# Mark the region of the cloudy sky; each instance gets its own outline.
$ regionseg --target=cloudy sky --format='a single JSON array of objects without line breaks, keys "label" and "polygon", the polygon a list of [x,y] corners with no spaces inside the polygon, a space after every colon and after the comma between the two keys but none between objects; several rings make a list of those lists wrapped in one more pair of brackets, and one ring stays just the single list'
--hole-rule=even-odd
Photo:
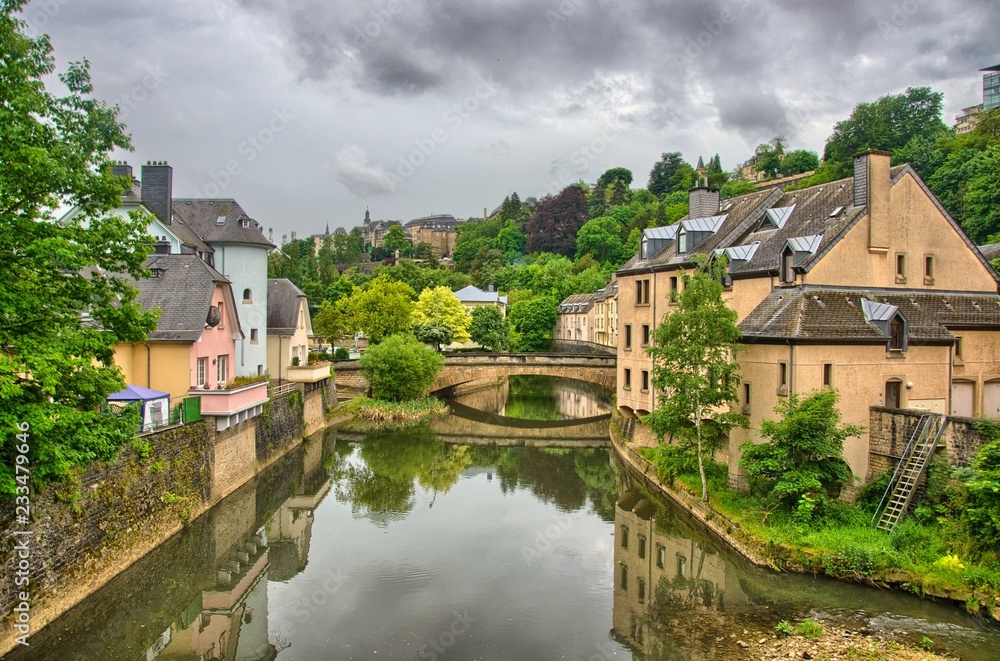
[{"label": "cloudy sky", "polygon": [[133,138],[134,154],[117,154],[135,164],[164,159],[174,167],[175,196],[235,197],[263,226],[301,235],[359,224],[368,206],[374,218],[409,219],[436,212],[476,217],[515,190],[523,197],[545,195],[581,178],[592,182],[608,167],[628,166],[641,186],[662,151],[682,151],[689,161],[718,152],[727,170],[748,157],[756,144],[783,133],[790,145],[820,151],[835,122],[847,116],[856,102],[926,84],[945,94],[946,122],[962,107],[982,101],[980,68],[1000,62],[995,33],[1000,25],[1000,4],[993,0],[717,0],[641,2],[629,0],[353,0],[131,0],[33,0],[23,12],[32,33],[50,33],[60,70],[68,61],[89,58],[97,95],[119,105]]}]

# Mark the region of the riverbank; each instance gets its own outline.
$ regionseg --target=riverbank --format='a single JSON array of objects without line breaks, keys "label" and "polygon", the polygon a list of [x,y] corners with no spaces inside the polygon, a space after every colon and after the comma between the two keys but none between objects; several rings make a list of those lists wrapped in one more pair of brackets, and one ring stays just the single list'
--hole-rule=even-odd
[{"label": "riverbank", "polygon": [[411,400],[400,402],[392,402],[373,399],[366,396],[359,396],[338,405],[334,410],[335,414],[346,416],[378,425],[390,423],[401,424],[413,424],[429,420],[437,416],[448,414],[448,407],[441,399],[431,396],[416,400]]},{"label": "riverbank", "polygon": [[725,504],[716,496],[706,504],[679,480],[671,487],[663,484],[655,466],[632,447],[622,435],[616,417],[611,424],[612,443],[619,457],[632,473],[650,488],[661,493],[688,512],[716,537],[753,564],[781,571],[828,575],[834,578],[911,592],[921,597],[947,601],[974,614],[1000,621],[1000,593],[995,589],[973,589],[955,582],[950,585],[938,576],[931,577],[898,568],[875,568],[864,558],[845,557],[831,550],[800,546],[778,538],[764,525],[751,527],[725,511]]}]

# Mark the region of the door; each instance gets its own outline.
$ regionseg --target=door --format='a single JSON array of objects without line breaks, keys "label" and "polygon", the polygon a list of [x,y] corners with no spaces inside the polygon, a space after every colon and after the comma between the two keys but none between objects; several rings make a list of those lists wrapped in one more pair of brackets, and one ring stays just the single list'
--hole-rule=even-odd
[{"label": "door", "polygon": [[985,417],[995,419],[1000,418],[1000,381],[992,381],[984,384],[984,394],[983,409],[982,413]]},{"label": "door", "polygon": [[894,380],[892,381],[887,381],[885,385],[885,389],[884,406],[890,408],[901,408],[900,388],[901,382],[899,381]]},{"label": "door", "polygon": [[974,414],[974,399],[975,383],[966,381],[954,381],[952,387],[952,396],[951,415],[966,417],[972,417]]}]

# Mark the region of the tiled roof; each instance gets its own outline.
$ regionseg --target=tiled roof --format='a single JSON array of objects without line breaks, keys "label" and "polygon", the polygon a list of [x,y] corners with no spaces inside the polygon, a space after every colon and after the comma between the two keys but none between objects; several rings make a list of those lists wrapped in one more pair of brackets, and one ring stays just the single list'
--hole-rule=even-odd
[{"label": "tiled roof", "polygon": [[988,261],[992,261],[995,259],[1000,258],[1000,243],[996,243],[980,246],[979,245],[979,250]]},{"label": "tiled roof", "polygon": [[249,217],[239,204],[234,199],[189,199],[175,198],[172,203],[172,211],[175,219],[180,215],[181,222],[187,225],[206,243],[224,243],[256,245],[268,248],[274,247],[263,234],[260,224]]},{"label": "tiled roof", "polygon": [[284,335],[293,335],[298,326],[300,307],[300,298],[305,298],[305,294],[288,279],[268,279],[267,300],[267,334]]},{"label": "tiled roof", "polygon": [[559,314],[571,314],[587,312],[593,307],[597,297],[595,293],[572,295],[563,300],[559,307]]},{"label": "tiled roof", "polygon": [[919,341],[950,340],[952,336],[948,328],[1000,328],[1000,296],[994,293],[943,292],[923,290],[873,289],[855,289],[828,287],[797,286],[774,289],[738,326],[746,338],[788,338],[820,340],[883,340],[887,337],[877,324],[887,313],[890,317],[896,308],[907,321],[909,339]]},{"label": "tiled roof", "polygon": [[144,311],[159,308],[161,313],[157,329],[149,334],[149,341],[195,341],[202,335],[217,283],[230,283],[224,276],[195,255],[153,255],[146,263],[147,268],[156,269],[160,277],[153,277],[132,283],[140,292],[137,299]]}]

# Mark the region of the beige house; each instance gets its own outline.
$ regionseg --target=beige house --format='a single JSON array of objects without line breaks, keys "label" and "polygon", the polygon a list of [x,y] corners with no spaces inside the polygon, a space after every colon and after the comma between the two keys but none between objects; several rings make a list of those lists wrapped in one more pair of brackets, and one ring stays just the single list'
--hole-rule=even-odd
[{"label": "beige house", "polygon": [[[692,268],[694,255],[728,258],[725,298],[736,313],[747,349],[741,356],[740,408],[750,418],[750,429],[733,431],[728,454],[731,480],[742,482],[737,448],[744,440],[757,438],[761,420],[774,416],[775,403],[793,393],[806,393],[824,387],[837,387],[844,421],[867,427],[871,405],[1000,418],[1000,298],[997,294],[997,274],[909,165],[890,167],[890,153],[870,152],[856,156],[854,177],[790,192],[777,188],[720,201],[718,192],[703,187],[690,191],[690,216],[669,227],[645,231],[638,254],[617,271],[620,292],[617,401],[622,414],[638,417],[654,409],[655,399],[649,385],[652,363],[645,351],[654,326],[675,307],[684,268]],[[869,448],[867,433],[845,442],[845,455],[857,477],[867,477]]]},{"label": "beige house", "polygon": [[289,367],[307,364],[309,339],[312,334],[311,319],[305,294],[288,279],[268,279],[268,306],[267,351],[268,369],[271,379],[282,381],[289,379]]},{"label": "beige house", "polygon": [[552,334],[554,339],[570,340],[584,342],[595,342],[595,336],[596,315],[595,310],[596,293],[569,296],[559,305],[557,321]]},{"label": "beige house", "polygon": [[618,340],[618,284],[615,278],[604,288],[595,293],[595,305],[594,341],[599,344],[616,348]]},{"label": "beige house", "polygon": [[495,291],[493,286],[489,285],[486,291],[480,289],[472,285],[470,285],[455,292],[454,293],[462,305],[467,308],[471,315],[472,310],[478,307],[489,306],[497,306],[506,316],[507,308],[508,298]]},{"label": "beige house", "polygon": [[457,219],[449,214],[442,214],[415,219],[408,222],[403,226],[411,243],[415,246],[421,243],[426,243],[432,246],[439,257],[449,257],[454,250],[457,240],[457,226],[466,221]]}]

